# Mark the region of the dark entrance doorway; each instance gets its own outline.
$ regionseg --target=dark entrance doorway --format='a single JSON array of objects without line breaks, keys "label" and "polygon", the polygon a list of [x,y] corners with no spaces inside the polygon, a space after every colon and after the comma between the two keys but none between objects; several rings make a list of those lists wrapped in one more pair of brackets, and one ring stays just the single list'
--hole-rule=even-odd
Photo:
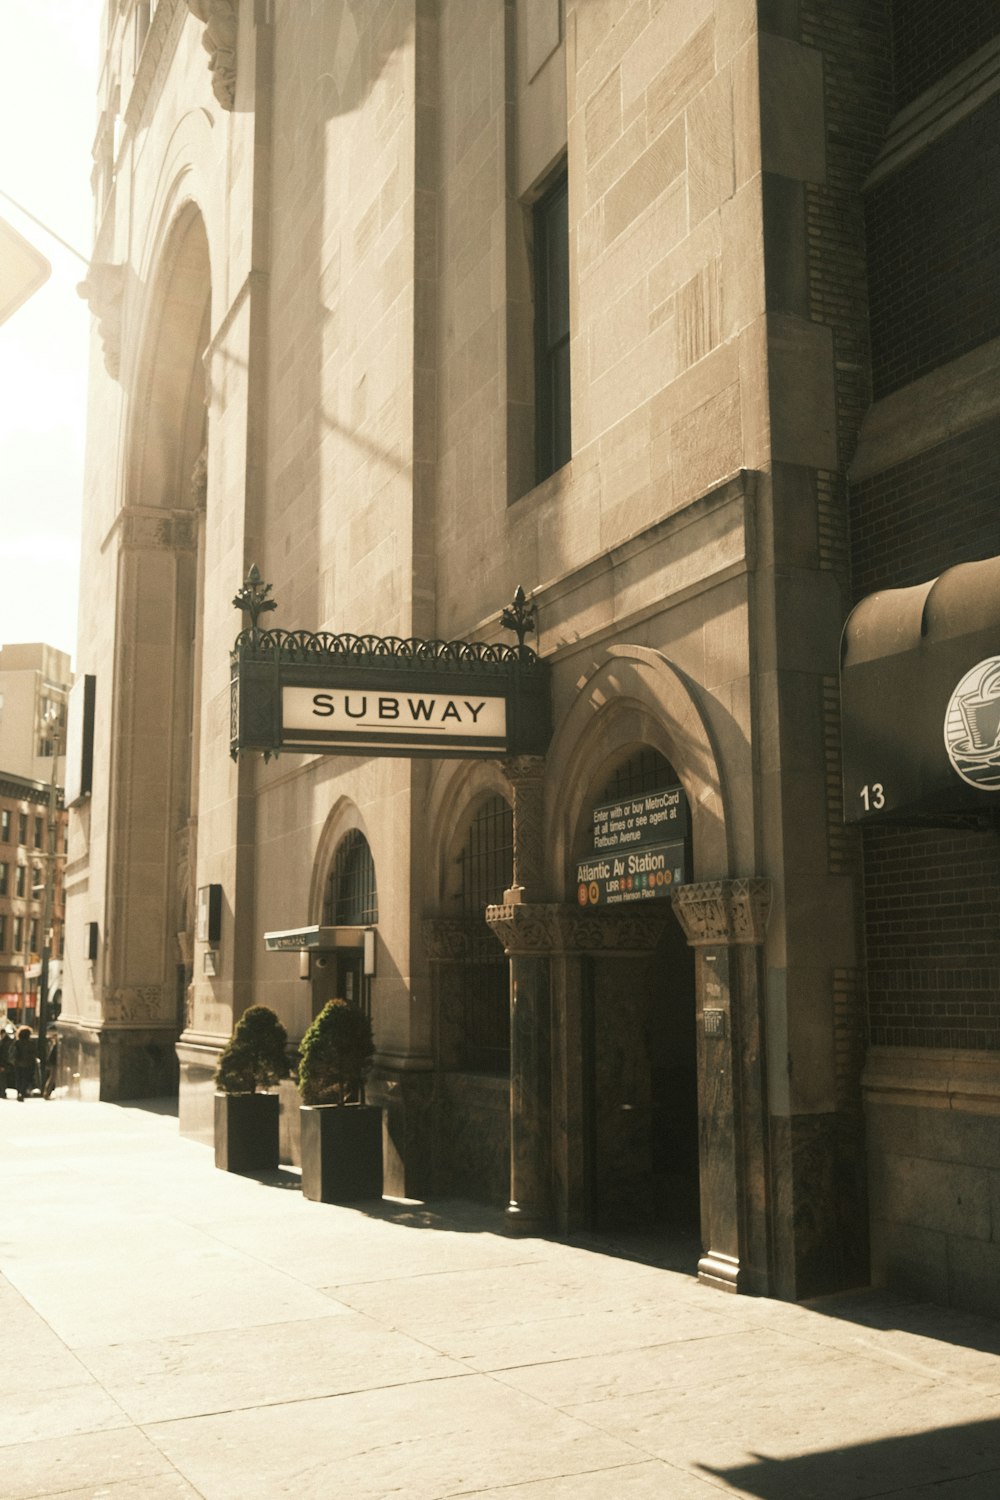
[{"label": "dark entrance doorway", "polygon": [[[653,956],[612,955],[585,960],[582,978],[583,1062],[588,1213],[591,1228],[602,1234],[638,1234],[654,1245],[657,1235],[688,1241],[696,1264],[700,1208],[697,1055],[694,954],[670,908],[667,894],[654,903],[664,917],[663,934]],[[678,780],[670,764],[654,750],[642,750],[619,768],[594,801],[598,804],[671,786]]]},{"label": "dark entrance doorway", "polygon": [[364,974],[364,953],[362,947],[324,951],[314,956],[311,967],[312,997],[312,1012],[314,1019],[330,999],[337,998],[367,1008]]},{"label": "dark entrance doorway", "polygon": [[682,1232],[697,1231],[699,1220],[698,1114],[694,979],[694,955],[671,915],[654,958],[601,958],[587,961],[583,996],[585,1083],[587,1097],[590,1219],[592,1227],[603,1231],[662,1226]]}]

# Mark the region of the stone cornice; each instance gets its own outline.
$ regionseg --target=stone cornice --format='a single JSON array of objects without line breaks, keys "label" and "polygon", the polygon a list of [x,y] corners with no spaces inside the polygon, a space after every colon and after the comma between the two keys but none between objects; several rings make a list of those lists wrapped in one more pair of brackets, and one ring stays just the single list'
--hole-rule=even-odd
[{"label": "stone cornice", "polygon": [[762,876],[742,879],[702,882],[679,887],[671,896],[672,905],[689,943],[692,947],[744,945],[760,945],[764,942],[771,901],[771,882]]},{"label": "stone cornice", "polygon": [[584,910],[568,904],[542,903],[513,903],[487,907],[486,922],[508,954],[541,956],[557,953],[637,955],[654,952],[669,918],[669,911],[664,903],[656,903],[656,910],[648,905]]},{"label": "stone cornice", "polygon": [[894,116],[878,158],[865,185],[867,191],[913,160],[948,131],[1000,91],[1000,39],[996,37]]},{"label": "stone cornice", "polygon": [[188,10],[204,24],[203,46],[209,55],[209,68],[212,73],[212,92],[224,110],[234,110],[237,63],[237,38],[238,14],[234,0],[187,0]]},{"label": "stone cornice", "polygon": [[995,1052],[959,1049],[869,1047],[862,1082],[866,1103],[951,1110],[1000,1115],[1000,1059]]},{"label": "stone cornice", "polygon": [[175,551],[193,551],[197,547],[198,535],[197,512],[189,509],[167,510],[156,507],[125,506],[120,510],[101,544],[101,552],[105,551],[114,537],[118,535],[120,547],[134,550],[163,549]]}]

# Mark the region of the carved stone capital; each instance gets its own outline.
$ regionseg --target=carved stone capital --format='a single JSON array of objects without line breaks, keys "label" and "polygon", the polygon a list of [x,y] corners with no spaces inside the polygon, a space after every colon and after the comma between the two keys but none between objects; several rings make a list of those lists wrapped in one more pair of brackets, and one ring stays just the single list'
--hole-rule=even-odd
[{"label": "carved stone capital", "polygon": [[771,901],[771,881],[763,876],[743,879],[725,880],[697,883],[678,887],[672,894],[672,904],[689,944],[694,947],[718,945],[760,945],[764,942]]},{"label": "carved stone capital", "polygon": [[542,954],[563,953],[633,956],[654,951],[670,915],[665,903],[656,903],[656,911],[645,905],[642,910],[625,908],[594,909],[585,912],[571,905],[548,903],[509,904],[487,907],[485,920],[508,954]]},{"label": "carved stone capital", "polygon": [[122,310],[124,295],[126,268],[124,264],[96,263],[90,266],[86,279],[77,285],[77,292],[87,303],[97,322],[105,365],[112,378],[117,379],[120,372],[122,333]]},{"label": "carved stone capital", "polygon": [[193,551],[197,546],[197,526],[194,514],[190,511],[166,511],[155,508],[124,507],[119,516],[118,523],[121,548],[135,551],[150,550]]},{"label": "carved stone capital", "polygon": [[209,56],[209,66],[212,76],[212,90],[219,104],[229,112],[234,108],[237,61],[237,9],[234,0],[187,0],[188,8],[194,16],[206,25],[202,43]]},{"label": "carved stone capital", "polygon": [[428,959],[433,962],[461,963],[470,959],[472,954],[471,925],[467,918],[430,917],[423,920],[421,925],[425,949]]}]

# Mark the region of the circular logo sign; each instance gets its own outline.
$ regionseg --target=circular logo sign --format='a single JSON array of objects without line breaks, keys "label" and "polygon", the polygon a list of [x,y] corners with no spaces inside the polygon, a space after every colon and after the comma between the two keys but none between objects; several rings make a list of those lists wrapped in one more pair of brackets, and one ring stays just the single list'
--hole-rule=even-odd
[{"label": "circular logo sign", "polygon": [[962,780],[981,791],[1000,791],[1000,657],[992,657],[980,662],[961,678],[950,698],[944,721],[944,742],[951,765]]}]

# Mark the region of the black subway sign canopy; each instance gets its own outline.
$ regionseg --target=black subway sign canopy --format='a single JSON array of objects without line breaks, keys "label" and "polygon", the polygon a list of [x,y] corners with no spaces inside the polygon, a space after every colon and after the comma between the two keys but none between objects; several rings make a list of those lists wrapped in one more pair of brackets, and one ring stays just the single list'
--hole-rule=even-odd
[{"label": "black subway sign canopy", "polygon": [[581,906],[618,904],[668,896],[672,887],[688,880],[688,858],[689,808],[683,788],[678,785],[649,792],[628,795],[593,808],[593,853],[576,864],[577,900]]},{"label": "black subway sign canopy", "polygon": [[519,754],[544,754],[552,734],[548,664],[521,642],[517,645],[257,630],[253,627],[240,633],[231,660],[231,749],[234,757],[243,751],[349,754],[376,756],[492,757]]},{"label": "black subway sign canopy", "polygon": [[956,566],[927,583],[904,589],[884,591],[862,600],[846,622],[841,653],[841,688],[845,822],[948,822],[1000,812],[1000,557]]}]

